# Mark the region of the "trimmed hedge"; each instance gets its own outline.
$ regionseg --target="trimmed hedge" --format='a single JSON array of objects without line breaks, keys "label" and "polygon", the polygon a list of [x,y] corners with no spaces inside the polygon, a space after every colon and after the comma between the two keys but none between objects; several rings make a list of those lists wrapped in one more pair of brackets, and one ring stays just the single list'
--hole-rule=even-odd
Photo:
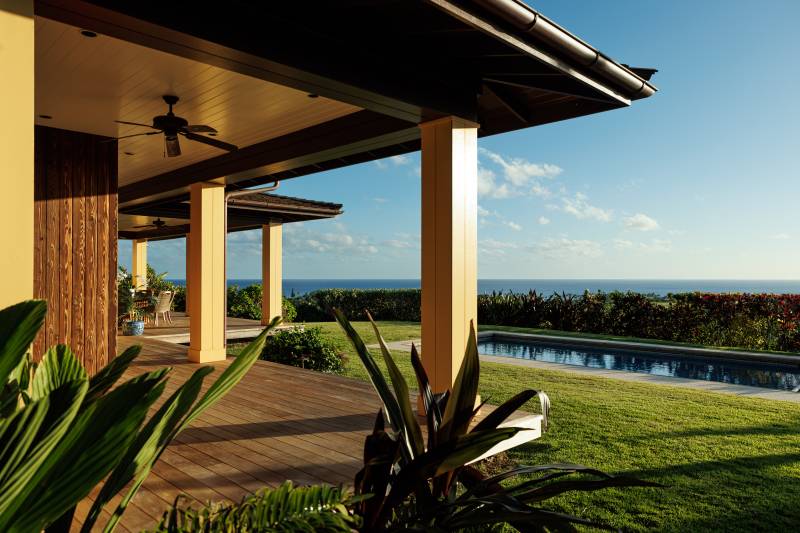
[{"label": "trimmed hedge", "polygon": [[415,289],[322,289],[291,299],[297,311],[297,320],[303,322],[333,321],[330,309],[339,307],[350,320],[366,320],[365,309],[369,311],[375,320],[392,320],[418,322],[421,320],[420,311],[421,290]]},{"label": "trimmed hedge", "polygon": [[[765,350],[800,351],[800,295],[683,293],[669,295],[663,298],[631,292],[589,293],[574,295],[564,293],[547,296],[533,291],[526,293],[495,293],[478,295],[478,323],[637,337],[709,345]],[[338,307],[355,320],[365,320],[364,309],[368,309],[376,320],[420,321],[420,289],[359,290],[325,289],[294,298],[298,321],[331,321],[330,308]]]}]

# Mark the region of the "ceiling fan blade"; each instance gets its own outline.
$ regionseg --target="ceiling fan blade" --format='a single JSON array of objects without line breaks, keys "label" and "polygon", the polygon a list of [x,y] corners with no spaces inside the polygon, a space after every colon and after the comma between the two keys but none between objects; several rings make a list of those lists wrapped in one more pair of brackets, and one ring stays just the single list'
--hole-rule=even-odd
[{"label": "ceiling fan blade", "polygon": [[181,151],[178,137],[176,136],[174,137],[165,137],[165,141],[166,151],[168,157],[175,157],[181,155]]},{"label": "ceiling fan blade", "polygon": [[120,124],[136,126],[145,127],[153,129],[158,129],[151,125],[125,121],[115,120],[115,122]]},{"label": "ceiling fan blade", "polygon": [[217,133],[217,130],[212,127],[205,125],[189,125],[182,128],[184,132],[203,133]]},{"label": "ceiling fan blade", "polygon": [[230,151],[234,151],[238,150],[238,147],[232,144],[221,141],[217,139],[211,138],[206,137],[189,132],[182,132],[188,139],[199,142],[225,150]]},{"label": "ceiling fan blade", "polygon": [[155,226],[152,224],[144,224],[146,225],[142,225],[132,226],[132,229],[146,228],[148,227]]},{"label": "ceiling fan blade", "polygon": [[127,135],[123,136],[114,138],[110,138],[102,141],[101,142],[105,143],[115,141],[132,137],[145,136],[155,135],[160,133],[160,131],[152,131],[154,132],[149,132]]}]

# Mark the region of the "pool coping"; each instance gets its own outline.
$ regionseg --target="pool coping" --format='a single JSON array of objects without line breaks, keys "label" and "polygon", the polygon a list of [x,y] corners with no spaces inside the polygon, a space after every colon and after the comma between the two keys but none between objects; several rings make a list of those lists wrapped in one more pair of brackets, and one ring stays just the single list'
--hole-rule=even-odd
[{"label": "pool coping", "polygon": [[641,342],[598,339],[553,335],[513,332],[494,330],[481,331],[477,334],[478,340],[483,340],[488,338],[539,342],[569,346],[581,346],[593,348],[606,348],[666,354],[711,357],[715,358],[751,362],[778,364],[800,367],[800,355],[796,356],[737,350],[735,351],[710,348],[704,348],[676,345],[654,344]]}]

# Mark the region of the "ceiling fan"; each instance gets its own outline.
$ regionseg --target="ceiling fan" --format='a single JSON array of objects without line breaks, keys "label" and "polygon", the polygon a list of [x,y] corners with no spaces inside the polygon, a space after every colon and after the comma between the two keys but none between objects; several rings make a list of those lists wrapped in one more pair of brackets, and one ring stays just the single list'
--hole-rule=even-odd
[{"label": "ceiling fan", "polygon": [[152,135],[163,133],[165,138],[165,152],[168,157],[180,156],[181,152],[178,135],[181,135],[190,140],[195,141],[228,151],[235,151],[239,148],[232,144],[197,134],[202,133],[217,134],[217,130],[207,125],[190,125],[187,120],[174,114],[173,107],[180,99],[175,95],[164,95],[163,99],[169,107],[167,114],[154,117],[152,125],[126,121],[116,120],[116,123],[150,128],[156,131],[127,135],[116,138],[116,140],[139,136]]},{"label": "ceiling fan", "polygon": [[159,218],[156,218],[154,221],[148,224],[134,226],[131,228],[136,229],[153,227],[159,230],[167,226],[167,223]]}]

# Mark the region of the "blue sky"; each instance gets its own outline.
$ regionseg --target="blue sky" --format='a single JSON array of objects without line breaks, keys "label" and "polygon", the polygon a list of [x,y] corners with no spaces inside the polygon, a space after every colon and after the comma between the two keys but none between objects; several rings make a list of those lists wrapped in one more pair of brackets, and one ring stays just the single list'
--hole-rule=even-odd
[{"label": "blue sky", "polygon": [[[800,151],[800,110],[795,93],[800,85],[795,25],[800,16],[800,2],[793,0],[758,2],[725,1],[609,2],[551,0],[528,3],[620,62],[660,69],[653,80],[661,92],[628,108],[480,140],[480,177],[479,276],[483,278],[739,278],[796,279],[800,276],[800,226],[797,221],[800,175],[795,159]],[[335,220],[286,225],[284,232],[284,278],[415,278],[419,276],[420,179],[418,153],[409,155],[285,181],[278,192],[283,194],[344,203],[345,214]],[[229,237],[229,278],[260,277],[260,233],[244,232]],[[174,278],[184,277],[184,242],[179,240],[151,243],[148,261]],[[120,240],[120,264],[130,265],[130,242]]]}]

